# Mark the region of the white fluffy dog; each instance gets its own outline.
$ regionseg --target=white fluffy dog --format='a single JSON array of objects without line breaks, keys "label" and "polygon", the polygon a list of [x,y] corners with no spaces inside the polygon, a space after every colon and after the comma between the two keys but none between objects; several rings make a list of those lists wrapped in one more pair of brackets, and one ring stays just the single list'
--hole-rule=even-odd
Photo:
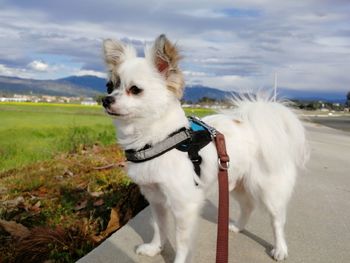
[{"label": "white fluffy dog", "polygon": [[[271,254],[275,260],[284,260],[288,254],[284,233],[284,227],[286,219],[286,208],[294,186],[298,168],[304,165],[307,157],[306,144],[303,126],[294,113],[282,104],[266,99],[236,99],[237,108],[231,116],[215,115],[204,118],[205,122],[225,135],[228,153],[231,157],[229,172],[229,189],[241,208],[239,220],[230,223],[229,229],[237,233],[244,228],[254,207],[259,204],[266,208],[271,217],[275,240],[275,244]],[[118,142],[125,149],[141,149],[146,145],[153,145],[163,140],[182,127],[188,127],[189,123],[180,104],[184,86],[183,76],[178,66],[180,57],[177,48],[162,34],[155,41],[152,47],[145,50],[145,57],[138,57],[135,49],[127,44],[109,39],[104,41],[104,56],[109,71],[108,96],[102,100],[107,113],[115,117],[115,123],[118,130]],[[142,192],[149,202],[154,220],[154,234],[152,242],[138,246],[136,253],[153,257],[160,252],[166,239],[166,224],[169,210],[174,217],[176,226],[176,257],[174,262],[179,263],[190,261],[190,252],[197,222],[207,191],[217,180],[218,167],[216,147],[211,143],[199,151],[203,160],[201,166],[201,177],[197,176],[187,153],[173,149],[154,159],[145,162],[128,164],[128,174],[133,181],[139,185]]]}]

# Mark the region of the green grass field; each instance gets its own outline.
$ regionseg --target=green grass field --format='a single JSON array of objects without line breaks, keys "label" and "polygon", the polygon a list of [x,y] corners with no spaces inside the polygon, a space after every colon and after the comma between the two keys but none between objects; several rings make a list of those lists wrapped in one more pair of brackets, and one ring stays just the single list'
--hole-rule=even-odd
[{"label": "green grass field", "polygon": [[8,169],[20,167],[33,162],[52,158],[56,153],[76,151],[80,145],[90,145],[96,142],[104,144],[109,144],[114,141],[115,135],[111,119],[105,116],[101,107],[92,107],[76,105],[39,104],[24,103],[0,103],[0,172]]},{"label": "green grass field", "polygon": [[[90,146],[96,143],[103,145],[108,145],[115,142],[115,130],[110,117],[106,116],[101,106],[87,106],[71,104],[20,103],[0,103],[0,173],[9,169],[21,167],[37,161],[50,159],[54,156],[60,153],[74,152],[85,146]],[[206,109],[186,109],[186,113],[192,115],[203,116],[212,113],[212,110]]]}]

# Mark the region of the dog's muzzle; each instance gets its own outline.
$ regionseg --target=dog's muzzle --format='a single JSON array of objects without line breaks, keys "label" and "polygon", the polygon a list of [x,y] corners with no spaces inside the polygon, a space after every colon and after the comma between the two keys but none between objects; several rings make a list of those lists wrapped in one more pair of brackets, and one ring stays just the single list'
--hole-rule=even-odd
[{"label": "dog's muzzle", "polygon": [[105,96],[107,97],[102,98],[102,103],[104,108],[108,109],[110,106],[110,105],[114,103],[115,101],[114,97],[110,96]]}]

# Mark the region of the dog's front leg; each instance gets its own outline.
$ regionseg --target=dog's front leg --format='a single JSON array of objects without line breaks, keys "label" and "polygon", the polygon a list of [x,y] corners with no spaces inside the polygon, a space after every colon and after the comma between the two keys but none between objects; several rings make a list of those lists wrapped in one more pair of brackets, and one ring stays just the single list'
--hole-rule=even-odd
[{"label": "dog's front leg", "polygon": [[174,212],[176,227],[176,255],[174,263],[178,263],[191,262],[191,256],[192,242],[195,235],[197,222],[199,214],[200,208],[200,204],[190,204],[186,203],[182,207],[177,205],[177,206]]},{"label": "dog's front leg", "polygon": [[168,213],[167,209],[161,204],[159,203],[154,203],[150,202],[151,212],[152,210],[153,224],[154,232],[152,240],[150,243],[146,243],[141,245],[137,247],[136,252],[137,254],[149,256],[154,256],[160,253],[163,247],[164,243],[166,239],[166,225],[167,221]]}]

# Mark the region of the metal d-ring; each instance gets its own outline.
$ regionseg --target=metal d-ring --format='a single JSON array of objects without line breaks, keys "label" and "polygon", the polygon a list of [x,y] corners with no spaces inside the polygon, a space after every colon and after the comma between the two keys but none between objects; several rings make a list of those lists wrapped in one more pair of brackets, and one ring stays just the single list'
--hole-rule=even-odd
[{"label": "metal d-ring", "polygon": [[230,166],[230,162],[229,161],[225,162],[226,167],[225,168],[221,162],[220,158],[218,158],[218,164],[220,169],[224,170],[228,170]]}]

